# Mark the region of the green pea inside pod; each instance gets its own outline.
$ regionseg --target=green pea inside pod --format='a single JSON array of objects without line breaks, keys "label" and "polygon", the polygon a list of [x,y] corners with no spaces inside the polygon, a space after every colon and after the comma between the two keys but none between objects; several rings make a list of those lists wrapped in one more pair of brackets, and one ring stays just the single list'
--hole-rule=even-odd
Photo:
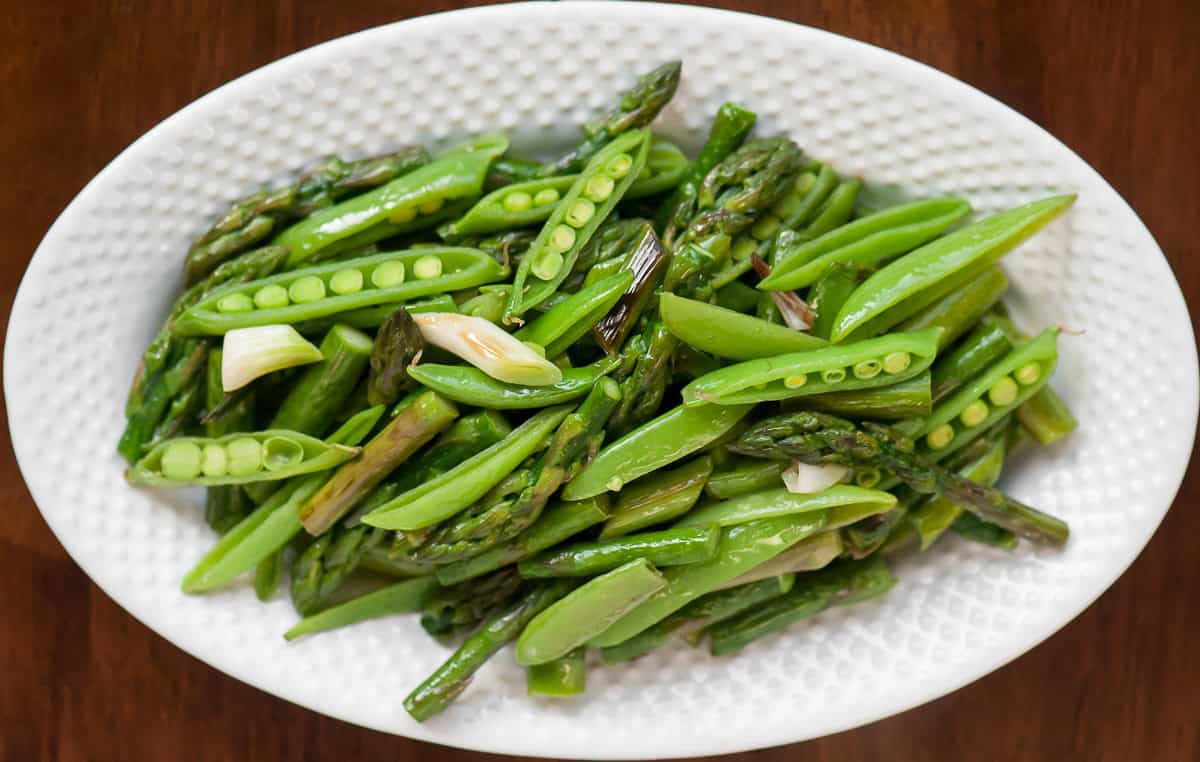
[{"label": "green pea inside pod", "polygon": [[263,453],[263,464],[268,471],[280,471],[299,464],[304,458],[304,449],[301,444],[293,440],[280,437],[269,437],[263,443],[262,449]]}]

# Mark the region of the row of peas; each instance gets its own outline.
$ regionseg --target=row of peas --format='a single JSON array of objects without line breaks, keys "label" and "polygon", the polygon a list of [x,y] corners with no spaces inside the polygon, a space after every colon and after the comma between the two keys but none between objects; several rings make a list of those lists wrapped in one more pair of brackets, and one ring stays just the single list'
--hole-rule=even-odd
[{"label": "row of peas", "polygon": [[427,216],[436,214],[442,210],[448,197],[437,197],[417,205],[403,206],[396,209],[389,215],[388,220],[395,224],[406,224],[415,220],[418,215]]},{"label": "row of peas", "polygon": [[523,190],[515,190],[505,195],[501,202],[505,210],[515,213],[524,212],[536,208],[540,209],[557,203],[561,198],[561,194],[557,188],[548,187],[533,193]]},{"label": "row of peas", "polygon": [[[881,373],[892,375],[903,373],[911,366],[912,356],[909,352],[899,351],[887,354],[881,359],[868,359],[854,364],[850,369],[850,373],[855,379],[866,380],[874,378]],[[822,381],[828,384],[835,384],[844,381],[848,375],[845,368],[838,367],[822,370],[819,374]],[[790,390],[805,386],[808,381],[808,374],[788,375],[784,380],[784,386]]]},{"label": "row of peas", "polygon": [[[991,410],[988,403],[997,408],[1010,406],[1015,402],[1020,392],[1020,388],[1032,386],[1042,379],[1043,373],[1041,363],[1031,362],[1020,367],[1010,376],[1006,375],[993,383],[986,393],[987,401],[981,398],[974,401],[964,407],[958,416],[959,422],[968,429],[978,426],[988,419]],[[954,439],[956,432],[953,424],[948,422],[936,427],[926,435],[926,443],[931,450],[940,450],[948,446]]]},{"label": "row of peas", "polygon": [[304,458],[303,447],[298,443],[282,437],[271,437],[262,442],[250,437],[240,437],[224,443],[218,442],[199,443],[188,440],[173,441],[163,450],[160,469],[163,475],[172,479],[192,479],[197,477],[250,476],[263,470],[276,471],[296,465]]},{"label": "row of peas", "polygon": [[576,240],[577,232],[591,221],[596,212],[596,204],[605,202],[613,193],[616,182],[628,175],[635,161],[629,153],[619,153],[611,158],[604,167],[602,172],[594,175],[587,180],[580,198],[576,199],[565,212],[563,220],[551,233],[547,247],[532,264],[531,272],[541,280],[550,280],[558,275],[564,263],[563,254],[572,248]]},{"label": "row of peas", "polygon": [[[339,296],[357,293],[369,286],[381,289],[395,287],[404,283],[406,276],[405,263],[398,261],[382,262],[370,270],[369,276],[365,276],[362,270],[349,268],[338,270],[328,276],[328,282],[317,275],[302,276],[286,286],[277,283],[265,285],[252,294],[234,293],[221,298],[216,305],[218,311],[224,313],[248,312],[257,309],[269,309],[286,307],[290,304],[305,304],[324,299],[329,291]],[[412,262],[412,275],[419,280],[427,280],[439,277],[443,272],[443,263],[436,255],[424,255]]]}]

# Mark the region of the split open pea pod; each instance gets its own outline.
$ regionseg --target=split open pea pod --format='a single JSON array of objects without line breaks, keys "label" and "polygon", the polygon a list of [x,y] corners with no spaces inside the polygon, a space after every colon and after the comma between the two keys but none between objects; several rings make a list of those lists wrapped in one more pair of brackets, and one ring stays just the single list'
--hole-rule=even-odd
[{"label": "split open pea pod", "polygon": [[580,251],[625,194],[645,165],[650,141],[650,132],[644,128],[630,131],[612,141],[589,161],[545,223],[538,236],[523,257],[514,279],[513,289],[505,311],[505,322],[518,323],[520,316],[552,295],[571,271]]},{"label": "split open pea pod", "polygon": [[166,440],[153,448],[126,473],[130,483],[154,486],[210,486],[279,480],[333,468],[356,456],[360,448],[328,443],[317,438],[289,430],[276,429],[256,432],[240,433],[213,438],[201,437],[183,437]]},{"label": "split open pea pod", "polygon": [[439,234],[448,239],[459,236],[497,232],[525,227],[544,222],[578,178],[577,174],[545,178],[541,178],[505,186],[485,196],[477,202],[459,219],[439,229]]},{"label": "split open pea pod", "polygon": [[504,275],[504,268],[489,255],[477,249],[454,247],[424,247],[417,249],[376,255],[299,269],[217,290],[188,309],[174,321],[173,330],[182,335],[204,334],[219,335],[236,328],[273,324],[292,324],[382,304],[393,304],[413,299],[472,287],[500,280]]},{"label": "split open pea pod", "polygon": [[1057,328],[1051,328],[1011,352],[988,368],[954,395],[935,407],[933,413],[916,433],[921,451],[936,458],[944,457],[974,440],[1002,418],[1014,411],[1043,387],[1053,373],[1057,364]]},{"label": "split open pea pod", "polygon": [[289,265],[294,266],[316,256],[325,249],[380,224],[406,225],[423,216],[437,215],[448,203],[478,196],[492,160],[507,149],[508,141],[502,134],[484,136],[452,148],[425,166],[401,176],[385,185],[318,212],[287,229],[274,242],[290,250]]},{"label": "split open pea pod", "polygon": [[784,399],[806,395],[890,385],[908,379],[925,371],[936,357],[939,328],[897,333],[858,342],[752,360],[721,368],[692,381],[683,390],[684,404],[689,407],[706,404],[732,405]]}]

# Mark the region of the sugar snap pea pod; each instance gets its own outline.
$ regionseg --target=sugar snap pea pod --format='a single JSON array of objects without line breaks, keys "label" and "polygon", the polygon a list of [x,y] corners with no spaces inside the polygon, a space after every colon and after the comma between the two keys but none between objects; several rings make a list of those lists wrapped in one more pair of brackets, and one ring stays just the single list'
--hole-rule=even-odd
[{"label": "sugar snap pea pod", "polygon": [[794,574],[785,574],[780,576],[713,592],[696,599],[678,611],[638,634],[615,646],[603,649],[602,654],[604,661],[609,664],[632,660],[668,643],[675,634],[683,634],[686,638],[698,633],[706,626],[728,618],[788,592],[794,583]]},{"label": "sugar snap pea pod", "polygon": [[613,514],[604,525],[599,536],[600,540],[610,540],[650,526],[664,523],[687,513],[697,502],[713,468],[712,457],[705,455],[670,471],[657,471],[635,482],[621,491]]},{"label": "sugar snap pea pod", "polygon": [[472,558],[437,566],[436,576],[443,585],[454,585],[483,575],[507,565],[516,563],[554,546],[592,526],[605,520],[609,515],[607,494],[579,501],[559,503],[549,506],[532,526],[513,540],[494,547]]},{"label": "sugar snap pea pod", "polygon": [[760,520],[723,529],[716,556],[710,561],[665,569],[662,573],[667,585],[590,641],[589,646],[610,647],[621,643],[663,619],[702,595],[712,592],[758,565],[767,562],[801,540],[819,531],[824,522],[824,514],[797,514],[780,518]]},{"label": "sugar snap pea pod", "polygon": [[697,508],[678,521],[674,526],[703,526],[714,524],[724,527],[761,519],[773,518],[801,513],[826,511],[836,506],[867,504],[887,510],[896,504],[896,498],[889,493],[850,485],[838,484],[817,493],[805,494],[792,493],[781,487],[743,495]]},{"label": "sugar snap pea pod", "polygon": [[1045,385],[1017,409],[1016,415],[1022,426],[1028,432],[1043,446],[1050,445],[1069,434],[1077,428],[1078,422],[1066,404],[1051,386]]},{"label": "sugar snap pea pod", "polygon": [[[841,534],[830,521],[823,531],[802,540],[770,560],[754,568],[723,586],[724,590],[804,572],[809,572],[824,568],[841,556],[845,550]],[[830,509],[831,516],[836,509]]]},{"label": "sugar snap pea pod", "polygon": [[[806,237],[817,238],[845,224],[850,218],[854,210],[854,204],[858,194],[862,187],[862,181],[858,179],[841,182],[830,194],[817,210],[812,220],[803,228],[802,235]],[[785,261],[781,256],[780,261]]]},{"label": "sugar snap pea pod", "polygon": [[664,292],[659,298],[659,313],[668,330],[682,341],[700,350],[731,359],[746,360],[771,357],[782,354],[809,350],[827,346],[827,342],[812,335],[750,316],[737,313],[722,307]]},{"label": "sugar snap pea pod", "polygon": [[808,226],[815,218],[818,212],[834,190],[838,187],[838,178],[831,166],[823,163],[816,169],[816,173],[811,182],[804,183],[802,196],[799,202],[791,204],[785,215],[782,216],[782,224],[785,229],[800,230]]},{"label": "sugar snap pea pod", "polygon": [[570,590],[573,583],[565,580],[556,580],[532,587],[504,610],[488,618],[479,630],[469,637],[457,651],[428,678],[403,700],[405,709],[417,722],[423,722],[441,712],[465,690],[473,674],[492,656],[518,637],[532,619]]},{"label": "sugar snap pea pod", "polygon": [[583,126],[585,139],[578,147],[565,156],[544,166],[541,173],[545,176],[579,172],[602,151],[629,131],[645,127],[650,124],[675,93],[681,75],[682,61],[672,61],[658,67],[639,78],[632,88],[622,94],[615,108],[602,117]]},{"label": "sugar snap pea pod", "polygon": [[460,218],[438,229],[439,235],[447,240],[467,235],[498,232],[526,227],[544,222],[578,178],[575,174],[555,177],[539,178],[504,186],[488,194],[478,201]]},{"label": "sugar snap pea pod", "polygon": [[714,403],[718,405],[739,404],[784,399],[828,392],[871,388],[901,382],[924,372],[934,360],[939,328],[916,332],[890,335],[839,346],[832,346],[743,362],[723,368],[689,383],[683,390],[684,405],[690,407]]},{"label": "sugar snap pea pod", "polygon": [[919,375],[893,385],[853,391],[833,392],[800,398],[795,403],[796,407],[817,410],[860,419],[885,420],[901,420],[927,416],[932,412],[931,375],[928,370]]},{"label": "sugar snap pea pod", "polygon": [[815,315],[811,329],[812,335],[828,340],[838,312],[845,302],[866,276],[866,272],[852,265],[837,263],[825,270],[812,286],[806,298]]},{"label": "sugar snap pea pod", "polygon": [[645,129],[632,131],[614,140],[589,161],[547,220],[537,238],[523,257],[515,275],[512,294],[505,312],[505,322],[516,323],[525,312],[551,296],[570,273],[581,250],[624,195],[644,165],[649,145],[649,132]]},{"label": "sugar snap pea pod", "polygon": [[[962,507],[952,500],[943,496],[935,496],[914,507],[908,512],[907,520],[916,530],[921,551],[927,549],[948,529],[963,512]],[[1003,466],[1006,453],[1006,444],[1003,437],[999,437],[992,444],[988,451],[978,459],[958,471],[960,475],[974,482],[992,486],[998,481]]]},{"label": "sugar snap pea pod", "polygon": [[570,411],[570,406],[558,406],[540,411],[516,429],[505,439],[444,473],[400,495],[363,517],[363,523],[388,529],[413,530],[431,526],[459,512],[479,499],[511,472],[527,457],[545,445],[550,434]]},{"label": "sugar snap pea pod", "polygon": [[844,605],[863,601],[881,595],[894,586],[896,581],[880,556],[874,556],[865,560],[840,562],[824,570],[798,575],[791,591],[713,626],[709,631],[712,653],[716,656],[730,655],[737,652],[753,641],[784,629],[798,621],[812,616],[832,605]]},{"label": "sugar snap pea pod", "polygon": [[326,443],[313,437],[289,430],[267,430],[255,432],[238,433],[217,437],[181,437],[165,441],[153,448],[126,473],[130,483],[154,486],[175,486],[239,484],[283,479],[336,467],[358,454],[358,448]]},{"label": "sugar snap pea pod", "polygon": [[310,534],[321,535],[349,511],[378,484],[434,437],[453,423],[459,412],[453,403],[433,392],[426,391],[415,394],[401,404],[402,408],[383,429],[366,444],[361,458],[341,469],[314,495],[300,509],[300,519]]},{"label": "sugar snap pea pod", "polygon": [[710,560],[715,555],[720,531],[715,525],[705,526],[694,526],[628,535],[618,538],[578,544],[551,550],[518,563],[518,572],[526,578],[591,576],[609,571],[641,557],[656,567],[676,566]]},{"label": "sugar snap pea pod", "polygon": [[655,137],[651,143],[644,168],[625,194],[625,199],[638,199],[664,192],[677,186],[690,167],[690,162],[678,147],[666,140]]},{"label": "sugar snap pea pod", "polygon": [[508,290],[497,290],[493,291],[481,292],[475,296],[465,301],[454,310],[459,313],[470,317],[479,317],[498,324],[502,318],[504,308],[508,298]]},{"label": "sugar snap pea pod", "polygon": [[547,356],[552,357],[560,353],[590,330],[601,316],[608,314],[633,282],[634,276],[631,271],[622,270],[583,288],[532,320],[514,334],[517,339],[538,344],[546,348]]},{"label": "sugar snap pea pod", "polygon": [[[718,277],[714,276],[712,283],[716,291],[715,295],[716,305],[731,311],[745,314],[753,311],[757,303],[758,293],[754,288],[736,279],[722,285],[718,285]],[[749,263],[747,260],[746,269],[734,277],[740,277],[740,275],[749,270]]]},{"label": "sugar snap pea pod", "polygon": [[373,573],[400,580],[410,579],[432,575],[434,571],[434,566],[428,563],[417,561],[406,555],[394,552],[393,544],[387,543],[381,543],[368,549],[363,555],[360,561],[360,568]]},{"label": "sugar snap pea pod", "polygon": [[451,150],[426,165],[399,177],[385,185],[319,211],[281,233],[274,242],[288,248],[291,253],[289,263],[293,266],[317,256],[322,250],[378,224],[389,222],[400,224],[410,223],[422,215],[432,215],[441,211],[446,203],[476,196],[480,193],[489,164],[495,156],[495,146],[485,148],[480,144],[484,150]]},{"label": "sugar snap pea pod", "polygon": [[516,660],[523,665],[541,664],[558,658],[596,637],[655,593],[663,590],[668,585],[663,576],[645,559],[636,559],[587,582],[551,605],[529,622],[516,642]]},{"label": "sugar snap pea pod", "polygon": [[941,458],[969,443],[999,420],[1015,410],[1044,386],[1057,365],[1057,329],[1051,328],[995,363],[952,396],[938,405],[915,435],[921,438],[921,451]]},{"label": "sugar snap pea pod", "polygon": [[[183,592],[194,593],[213,589],[228,583],[283,548],[302,528],[299,517],[299,507],[328,480],[328,471],[308,475],[286,482],[259,507],[223,536],[216,544],[184,577],[181,586]],[[329,443],[353,446],[364,440],[384,412],[382,405],[356,414],[325,440]]]},{"label": "sugar snap pea pod", "polygon": [[567,484],[561,496],[567,500],[578,500],[608,491],[619,491],[626,483],[676,461],[708,445],[732,428],[749,412],[752,406],[708,406],[697,408],[677,407],[644,424],[601,450],[593,461]]},{"label": "sugar snap pea pod", "polygon": [[760,283],[759,287],[766,290],[793,290],[814,284],[833,264],[842,263],[873,267],[905,253],[933,239],[971,211],[968,201],[954,198],[934,198],[916,201],[884,209],[835,228],[815,238],[801,241],[779,254],[771,275]]},{"label": "sugar snap pea pod", "polygon": [[971,266],[983,266],[993,263],[1039,230],[1073,203],[1075,194],[1051,197],[993,215],[934,240],[894,261],[868,278],[850,297],[839,313],[831,337],[835,341],[840,341],[873,318],[910,297]]},{"label": "sugar snap pea pod", "polygon": [[665,239],[669,241],[675,238],[672,231],[683,230],[694,213],[700,184],[708,173],[739,146],[755,124],[756,114],[733,102],[726,102],[719,109],[711,125],[709,134],[695,161],[681,179],[676,189],[657,213],[655,227],[663,232]]},{"label": "sugar snap pea pod", "polygon": [[173,330],[181,335],[222,334],[232,329],[260,325],[296,323],[381,304],[390,304],[493,282],[503,277],[503,269],[492,257],[479,250],[453,247],[429,247],[325,264],[293,270],[271,277],[219,289],[186,310],[174,323]]},{"label": "sugar snap pea pod", "polygon": [[918,330],[931,327],[939,327],[944,329],[939,341],[939,350],[949,346],[971,328],[1001,299],[1008,287],[1008,278],[998,266],[991,266],[963,287],[947,295],[896,327],[898,331]]},{"label": "sugar snap pea pod", "polygon": [[600,378],[613,370],[619,361],[615,358],[604,358],[595,363],[578,368],[568,368],[562,372],[562,378],[558,383],[544,386],[527,386],[497,381],[476,368],[425,363],[414,366],[409,370],[409,375],[418,382],[450,399],[464,404],[500,410],[541,408],[572,401],[586,395]]},{"label": "sugar snap pea pod", "polygon": [[527,668],[527,690],[529,695],[537,695],[555,697],[578,695],[585,692],[587,667],[586,656],[586,648],[580,647],[557,659],[538,665],[533,665]]},{"label": "sugar snap pea pod", "polygon": [[305,635],[331,630],[390,615],[420,611],[428,600],[430,595],[440,587],[435,578],[427,576],[394,583],[328,608],[318,613],[304,618],[285,633],[284,638],[290,641]]},{"label": "sugar snap pea pod", "polygon": [[355,329],[342,325],[335,325],[326,335],[319,348],[324,360],[306,367],[274,416],[269,427],[275,429],[288,429],[315,436],[322,436],[331,428],[335,416],[362,376],[370,358],[373,345],[370,337]]},{"label": "sugar snap pea pod", "polygon": [[703,488],[709,496],[718,500],[725,500],[779,486],[782,482],[782,473],[788,465],[786,461],[770,461],[755,459],[742,459],[734,462],[732,467],[712,474]]},{"label": "sugar snap pea pod", "polygon": [[965,337],[947,353],[940,356],[931,368],[931,394],[934,405],[940,403],[967,383],[985,369],[1012,351],[1014,345],[1005,330],[992,317],[985,317],[969,335]]}]

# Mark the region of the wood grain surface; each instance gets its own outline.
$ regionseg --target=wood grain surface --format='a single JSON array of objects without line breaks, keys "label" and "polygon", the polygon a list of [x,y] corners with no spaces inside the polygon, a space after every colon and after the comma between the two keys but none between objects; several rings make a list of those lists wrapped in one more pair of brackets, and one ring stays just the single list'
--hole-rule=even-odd
[{"label": "wood grain surface", "polygon": [[[72,562],[44,524],[20,478],[6,428],[0,431],[0,761],[147,760],[473,760],[502,758],[446,749],[361,729],[299,708],[226,677],[158,637],[115,605]],[[1031,117],[1089,161],[1135,208],[1163,247],[1190,302],[1200,303],[1200,263],[1196,232],[1200,207],[1200,44],[1200,2],[885,0],[763,0],[723,5],[809,24],[897,51],[959,77]],[[2,1],[0,37],[0,314],[4,329],[19,279],[42,234],[79,189],[130,142],[188,102],[245,72],[304,47],[371,26],[455,7],[445,2],[257,2],[253,0]],[[985,760],[1192,761],[1200,759],[1200,581],[1196,547],[1200,532],[1200,482],[1193,463],[1175,506],[1133,567],[1084,614],[1031,653],[952,695],[867,727],[803,744],[727,757],[746,760]]]}]

